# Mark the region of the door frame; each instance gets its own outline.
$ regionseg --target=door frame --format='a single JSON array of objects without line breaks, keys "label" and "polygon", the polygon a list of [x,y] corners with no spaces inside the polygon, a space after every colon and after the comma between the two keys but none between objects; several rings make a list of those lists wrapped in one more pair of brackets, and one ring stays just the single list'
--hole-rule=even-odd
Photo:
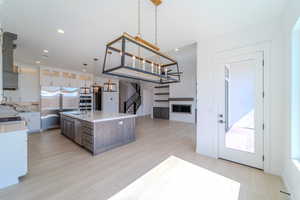
[{"label": "door frame", "polygon": [[[271,173],[270,163],[271,159],[270,148],[270,94],[270,70],[271,66],[270,59],[270,52],[271,42],[267,41],[268,42],[256,43],[258,44],[249,45],[233,49],[216,52],[214,59],[214,66],[216,71],[219,63],[231,57],[235,57],[248,54],[259,52],[263,52],[264,64],[264,72],[263,79],[264,91],[263,112],[264,114],[263,119],[264,123],[263,140],[263,148],[264,164],[263,162],[264,167],[263,171]],[[215,140],[217,151],[217,155],[219,159],[219,131]],[[218,86],[216,83],[215,88],[215,95],[217,98],[218,90]],[[216,113],[215,120],[218,127],[218,113]],[[218,111],[218,102],[215,105],[215,110]]]},{"label": "door frame", "polygon": [[231,161],[239,163],[260,169],[264,168],[263,154],[264,154],[263,148],[264,144],[263,130],[264,118],[264,99],[263,95],[264,87],[264,77],[263,79],[264,72],[264,68],[263,64],[264,56],[262,51],[258,51],[247,54],[244,54],[232,57],[229,57],[223,60],[219,64],[219,68],[217,73],[220,75],[218,79],[218,83],[219,88],[218,97],[218,114],[223,114],[226,119],[226,106],[224,101],[225,97],[224,90],[224,79],[225,81],[224,69],[226,65],[230,65],[236,63],[240,63],[248,61],[255,61],[255,73],[259,78],[259,85],[256,85],[255,90],[255,120],[255,151],[254,153],[226,147],[225,140],[226,130],[224,133],[225,124],[218,123],[218,154],[220,159],[227,159]]}]

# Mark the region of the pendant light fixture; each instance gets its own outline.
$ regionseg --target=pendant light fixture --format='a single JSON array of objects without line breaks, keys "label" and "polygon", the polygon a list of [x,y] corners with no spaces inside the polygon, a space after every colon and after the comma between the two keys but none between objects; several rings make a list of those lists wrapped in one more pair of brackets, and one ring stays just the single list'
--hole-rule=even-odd
[{"label": "pendant light fixture", "polygon": [[163,2],[160,0],[149,0],[155,5],[155,44],[145,40],[142,38],[141,29],[141,0],[138,0],[138,32],[136,37],[124,32],[121,36],[110,42],[106,45],[106,49],[103,67],[103,74],[150,82],[161,84],[167,84],[180,82],[180,75],[178,63],[176,60],[161,52],[158,46],[158,6]]},{"label": "pendant light fixture", "polygon": [[106,92],[116,92],[117,90],[117,84],[112,82],[111,80],[108,80],[108,82],[104,83],[103,91]]}]

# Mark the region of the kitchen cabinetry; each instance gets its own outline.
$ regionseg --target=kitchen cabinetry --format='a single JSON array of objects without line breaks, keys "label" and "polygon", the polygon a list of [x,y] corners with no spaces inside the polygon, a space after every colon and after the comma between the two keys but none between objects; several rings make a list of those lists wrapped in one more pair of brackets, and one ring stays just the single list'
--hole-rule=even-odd
[{"label": "kitchen cabinetry", "polygon": [[59,76],[55,78],[53,72],[47,69],[41,69],[40,74],[40,85],[43,86],[55,86],[56,83],[57,85],[59,81],[58,78]]},{"label": "kitchen cabinetry", "polygon": [[93,79],[92,75],[88,74],[82,74],[80,73],[63,71],[50,69],[46,68],[42,68],[40,71],[40,85],[43,86],[67,87],[74,88],[79,88],[85,86],[89,87],[93,84]]},{"label": "kitchen cabinetry", "polygon": [[62,78],[61,76],[62,82],[60,86],[63,87],[79,88],[80,86],[80,81],[77,76],[77,74],[68,72],[62,72]]},{"label": "kitchen cabinetry", "polygon": [[28,132],[30,133],[39,132],[41,128],[41,126],[40,113],[38,112],[26,112],[18,114],[26,121],[28,130],[29,130]]},{"label": "kitchen cabinetry", "polygon": [[135,118],[129,118],[125,119],[113,120],[93,123],[93,128],[83,128],[83,134],[82,134],[85,138],[83,142],[84,144],[83,146],[94,154],[98,154],[114,148],[131,142],[135,140]]},{"label": "kitchen cabinetry", "polygon": [[67,137],[72,140],[75,140],[75,119],[69,118],[70,117],[65,117],[61,119],[61,133]]},{"label": "kitchen cabinetry", "polygon": [[129,118],[109,120],[91,122],[80,119],[83,115],[74,115],[74,118],[62,114],[61,117],[62,124],[61,133],[94,154],[97,154],[131,142],[135,140],[135,118],[133,115]]},{"label": "kitchen cabinetry", "polygon": [[40,85],[43,86],[53,86],[53,82],[51,77],[49,76],[41,75],[40,78]]},{"label": "kitchen cabinetry", "polygon": [[75,134],[74,139],[74,140],[77,144],[82,145],[82,140],[81,125],[81,121],[75,119],[74,122],[75,131],[74,129]]},{"label": "kitchen cabinetry", "polygon": [[93,83],[92,79],[93,81],[93,79],[91,75],[88,75],[82,74],[78,76],[80,87],[91,87]]},{"label": "kitchen cabinetry", "polygon": [[14,123],[9,123],[0,125],[0,184],[0,189],[11,185],[19,183],[19,177],[26,175],[28,170],[28,155],[27,148],[28,150],[27,139],[27,129],[23,122],[18,122]]}]

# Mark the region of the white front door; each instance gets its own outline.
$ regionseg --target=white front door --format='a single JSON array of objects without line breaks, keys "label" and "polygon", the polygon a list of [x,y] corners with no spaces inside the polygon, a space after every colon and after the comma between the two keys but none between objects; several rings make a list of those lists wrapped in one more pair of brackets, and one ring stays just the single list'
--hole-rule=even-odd
[{"label": "white front door", "polygon": [[263,76],[264,71],[263,62],[263,52],[256,52],[250,54],[237,56],[224,59],[218,63],[218,75],[217,81],[219,82],[218,87],[218,114],[219,148],[219,158],[228,160],[261,169],[263,169],[263,133],[264,125],[263,121],[264,117],[263,108],[264,85]]}]

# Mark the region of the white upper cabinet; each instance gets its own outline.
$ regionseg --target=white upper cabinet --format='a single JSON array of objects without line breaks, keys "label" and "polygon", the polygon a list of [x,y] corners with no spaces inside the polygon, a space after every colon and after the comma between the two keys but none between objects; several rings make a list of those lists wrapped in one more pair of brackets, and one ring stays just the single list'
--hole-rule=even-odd
[{"label": "white upper cabinet", "polygon": [[79,76],[75,73],[66,72],[62,72],[62,76],[63,82],[62,86],[65,87],[79,88],[78,84],[79,85],[77,82],[80,81],[76,78]]},{"label": "white upper cabinet", "polygon": [[52,84],[51,86],[59,87],[63,86],[63,78],[61,76],[61,72],[59,71],[52,71]]},{"label": "white upper cabinet", "polygon": [[91,87],[93,83],[93,79],[92,75],[88,75],[82,74],[83,75],[79,75],[80,85],[80,87]]},{"label": "white upper cabinet", "polygon": [[40,85],[43,86],[53,86],[53,78],[50,70],[46,69],[41,69],[40,72]]},{"label": "white upper cabinet", "polygon": [[43,86],[67,87],[77,88],[84,87],[89,87],[92,85],[93,81],[93,76],[89,74],[85,74],[81,73],[71,72],[57,70],[53,69],[43,68],[40,71],[40,85]]}]

